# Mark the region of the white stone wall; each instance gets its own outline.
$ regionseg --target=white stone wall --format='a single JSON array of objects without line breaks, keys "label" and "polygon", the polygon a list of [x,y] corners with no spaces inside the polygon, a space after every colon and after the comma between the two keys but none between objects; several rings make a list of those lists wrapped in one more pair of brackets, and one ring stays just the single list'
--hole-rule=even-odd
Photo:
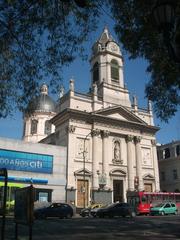
[{"label": "white stone wall", "polygon": [[[25,125],[24,134],[22,138],[24,141],[29,142],[37,143],[38,142],[47,136],[44,132],[45,127],[45,123],[46,121],[51,119],[54,115],[55,117],[55,113],[44,113],[38,112],[28,117],[25,117],[24,120]],[[31,121],[32,119],[36,119],[38,122],[37,129],[37,133],[33,134],[31,134]],[[51,132],[52,134],[55,130],[55,127],[56,126],[52,125]]]},{"label": "white stone wall", "polygon": [[[175,141],[170,143],[158,146],[158,162],[159,166],[160,182],[161,190],[172,192],[176,191],[174,190],[179,190],[180,192],[180,155],[177,155],[176,151],[176,147],[179,146],[180,146],[180,141]],[[165,149],[169,149],[170,153],[170,157],[166,158],[164,153]],[[177,172],[177,179],[174,178],[174,176],[173,171],[176,170]],[[164,174],[164,180],[162,177],[162,171]]]},{"label": "white stone wall", "polygon": [[[124,199],[126,200],[126,192],[128,189],[128,168],[129,162],[128,155],[128,151],[126,139],[127,135],[139,136],[141,134],[139,132],[133,133],[124,129],[114,129],[109,126],[105,128],[102,124],[101,126],[94,126],[95,129],[99,129],[103,131],[107,130],[110,131],[110,135],[108,138],[108,143],[106,146],[106,152],[108,155],[108,165],[107,184],[106,188],[113,189],[113,180],[116,179],[123,180]],[[83,155],[84,147],[84,140],[85,138],[85,148],[87,152],[85,159],[85,169],[86,169],[93,174],[93,145],[92,143],[93,139],[90,133],[92,128],[93,127],[82,122],[75,121],[71,122],[75,128],[74,132],[69,133],[68,152],[68,187],[71,188],[77,189],[77,179],[82,179],[83,175],[79,176],[75,176],[75,173],[83,169],[84,165],[84,159]],[[140,164],[141,170],[142,183],[151,183],[152,185],[153,191],[159,191],[159,180],[158,169],[155,169],[157,163],[157,159],[156,152],[153,151],[152,141],[152,137],[148,136],[141,136],[140,151],[141,149],[141,160]],[[97,178],[96,173],[98,172],[101,174],[103,170],[103,140],[100,134],[97,139],[97,144],[96,159],[98,159],[97,169],[94,173]],[[121,149],[121,156],[122,164],[113,164],[113,143],[115,140],[119,140]],[[134,177],[137,176],[137,167],[136,162],[137,160],[135,143],[133,141],[132,146],[132,153],[131,157],[133,167],[132,178],[131,182],[134,182]],[[90,186],[92,186],[92,177],[86,177],[89,181]],[[125,176],[119,172],[125,172]],[[112,172],[119,171],[117,174]]]}]

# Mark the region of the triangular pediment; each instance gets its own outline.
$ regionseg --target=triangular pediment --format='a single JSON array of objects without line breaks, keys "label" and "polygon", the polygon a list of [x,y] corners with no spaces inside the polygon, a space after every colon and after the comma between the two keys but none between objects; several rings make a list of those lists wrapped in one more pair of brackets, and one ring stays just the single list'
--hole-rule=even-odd
[{"label": "triangular pediment", "polygon": [[113,119],[122,120],[124,121],[138,123],[147,125],[147,123],[145,122],[140,118],[128,109],[122,106],[119,106],[115,107],[108,107],[108,108],[96,111],[95,114],[108,117]]},{"label": "triangular pediment", "polygon": [[81,169],[74,172],[74,175],[80,175],[83,176],[81,175],[90,176],[92,175],[92,172],[85,168],[86,169]]},{"label": "triangular pediment", "polygon": [[150,174],[146,174],[148,175],[144,175],[143,178],[144,179],[149,180],[153,180],[154,178],[155,177]]}]

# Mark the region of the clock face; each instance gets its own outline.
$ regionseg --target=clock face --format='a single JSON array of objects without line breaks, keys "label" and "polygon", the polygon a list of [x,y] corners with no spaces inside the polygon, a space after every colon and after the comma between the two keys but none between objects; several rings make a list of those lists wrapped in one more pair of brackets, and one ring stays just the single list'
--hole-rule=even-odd
[{"label": "clock face", "polygon": [[113,51],[117,51],[118,49],[117,45],[116,44],[112,44],[110,47],[111,50]]}]

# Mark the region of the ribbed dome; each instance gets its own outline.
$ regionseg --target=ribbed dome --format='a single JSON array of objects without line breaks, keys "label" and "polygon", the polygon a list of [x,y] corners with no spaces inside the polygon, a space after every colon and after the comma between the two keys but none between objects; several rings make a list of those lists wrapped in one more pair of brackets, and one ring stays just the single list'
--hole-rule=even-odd
[{"label": "ribbed dome", "polygon": [[40,95],[33,99],[30,103],[28,107],[28,111],[33,112],[55,112],[55,103],[49,95],[48,97],[48,89],[47,85],[43,84],[40,89]]}]

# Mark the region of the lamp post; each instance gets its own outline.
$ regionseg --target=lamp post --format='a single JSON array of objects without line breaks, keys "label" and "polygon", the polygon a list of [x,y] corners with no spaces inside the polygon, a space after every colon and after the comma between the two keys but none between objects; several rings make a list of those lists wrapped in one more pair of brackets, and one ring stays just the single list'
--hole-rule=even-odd
[{"label": "lamp post", "polygon": [[85,182],[86,182],[85,178],[86,176],[85,172],[85,168],[86,154],[87,152],[85,148],[85,144],[88,137],[91,133],[90,131],[85,137],[84,139],[83,150],[83,185],[84,183],[83,190],[83,206],[85,209],[86,203],[86,186]]},{"label": "lamp post", "polygon": [[180,63],[180,18],[176,16],[177,1],[171,0],[157,0],[155,5],[153,8],[153,16],[156,24],[160,32],[162,32],[164,41],[165,43],[170,57],[174,59],[174,61]]}]

